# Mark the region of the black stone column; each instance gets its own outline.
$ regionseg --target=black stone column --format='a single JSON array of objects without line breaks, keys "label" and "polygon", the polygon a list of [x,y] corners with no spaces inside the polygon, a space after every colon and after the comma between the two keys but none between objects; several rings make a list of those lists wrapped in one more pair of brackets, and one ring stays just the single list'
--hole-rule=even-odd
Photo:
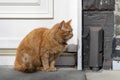
[{"label": "black stone column", "polygon": [[112,44],[114,32],[114,11],[113,13],[114,9],[115,1],[113,0],[83,0],[83,5],[82,9],[84,10],[82,10],[83,16],[83,38],[82,36],[83,40],[83,46],[82,44],[83,48],[83,69],[89,69],[89,48],[90,50],[89,45],[90,44],[89,41],[90,43],[89,38],[89,28],[92,27],[102,27],[104,31],[104,45],[103,49],[104,47],[103,52],[103,64],[102,68],[107,69],[111,69],[112,62],[111,58],[112,50]]}]

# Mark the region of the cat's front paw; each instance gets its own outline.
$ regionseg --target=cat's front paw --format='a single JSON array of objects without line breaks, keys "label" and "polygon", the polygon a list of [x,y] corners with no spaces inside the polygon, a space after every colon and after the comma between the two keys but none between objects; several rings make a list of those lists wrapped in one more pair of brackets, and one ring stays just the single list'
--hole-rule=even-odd
[{"label": "cat's front paw", "polygon": [[49,70],[48,69],[50,68],[38,67],[37,70],[39,71],[48,72]]},{"label": "cat's front paw", "polygon": [[53,72],[57,70],[56,67],[52,67],[48,68],[48,71]]}]

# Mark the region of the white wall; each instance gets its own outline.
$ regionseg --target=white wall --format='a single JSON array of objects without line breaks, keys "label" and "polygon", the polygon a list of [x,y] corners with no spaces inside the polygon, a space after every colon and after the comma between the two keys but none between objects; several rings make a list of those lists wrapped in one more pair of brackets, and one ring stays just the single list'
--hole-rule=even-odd
[{"label": "white wall", "polygon": [[[12,37],[14,40],[16,37],[22,39],[28,32],[37,27],[41,27],[46,26],[44,27],[49,27],[49,28],[54,25],[54,24],[63,20],[68,21],[70,19],[72,19],[72,23],[74,36],[69,42],[71,44],[77,44],[78,22],[78,9],[77,4],[78,6],[77,0],[54,0],[54,19],[36,19],[38,20],[32,19],[31,20],[25,19],[15,19],[9,20],[9,19],[4,20],[0,20],[0,41],[3,41],[3,43],[5,38],[6,40]],[[14,56],[0,56],[0,65],[13,65],[14,61]],[[2,47],[6,47],[6,45],[4,46],[5,45],[1,43],[0,45],[0,49]],[[18,47],[16,46],[20,43],[18,42],[17,41],[13,47]],[[7,47],[11,46],[12,45],[7,45]]]},{"label": "white wall", "polygon": [[[18,45],[20,41],[27,33],[35,28],[40,27],[46,27],[50,28],[55,24],[58,22],[62,21],[63,20],[67,21],[71,19],[72,19],[72,22],[74,37],[68,42],[72,44],[77,44],[77,29],[78,25],[77,20],[78,19],[77,12],[77,0],[54,0],[54,18],[52,19],[36,19],[38,20],[33,19],[29,20],[30,19],[23,19],[19,20],[21,19],[4,20],[2,20],[4,19],[0,20],[0,44],[1,42],[0,48],[16,48]],[[9,43],[10,40],[12,43],[7,45],[3,43]]]}]

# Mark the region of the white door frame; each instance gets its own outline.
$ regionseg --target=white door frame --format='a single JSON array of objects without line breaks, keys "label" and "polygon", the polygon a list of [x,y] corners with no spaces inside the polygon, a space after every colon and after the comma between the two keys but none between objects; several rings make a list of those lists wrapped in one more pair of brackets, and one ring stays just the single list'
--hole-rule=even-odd
[{"label": "white door frame", "polygon": [[82,0],[78,0],[78,49],[77,62],[77,70],[82,70]]}]

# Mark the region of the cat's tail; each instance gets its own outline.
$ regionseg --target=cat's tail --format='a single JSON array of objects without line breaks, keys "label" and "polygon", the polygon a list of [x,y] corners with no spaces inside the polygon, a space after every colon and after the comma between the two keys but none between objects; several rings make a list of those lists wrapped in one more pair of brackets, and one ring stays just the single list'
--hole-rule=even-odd
[{"label": "cat's tail", "polygon": [[24,56],[26,57],[22,57],[22,59],[16,58],[14,65],[14,69],[19,71],[27,73],[31,73],[36,71],[35,67],[33,66],[31,60],[30,61],[28,56]]},{"label": "cat's tail", "polygon": [[36,72],[36,69],[32,67],[33,68],[28,68],[27,65],[23,65],[15,64],[14,67],[14,69],[19,71],[27,73],[31,73]]}]

